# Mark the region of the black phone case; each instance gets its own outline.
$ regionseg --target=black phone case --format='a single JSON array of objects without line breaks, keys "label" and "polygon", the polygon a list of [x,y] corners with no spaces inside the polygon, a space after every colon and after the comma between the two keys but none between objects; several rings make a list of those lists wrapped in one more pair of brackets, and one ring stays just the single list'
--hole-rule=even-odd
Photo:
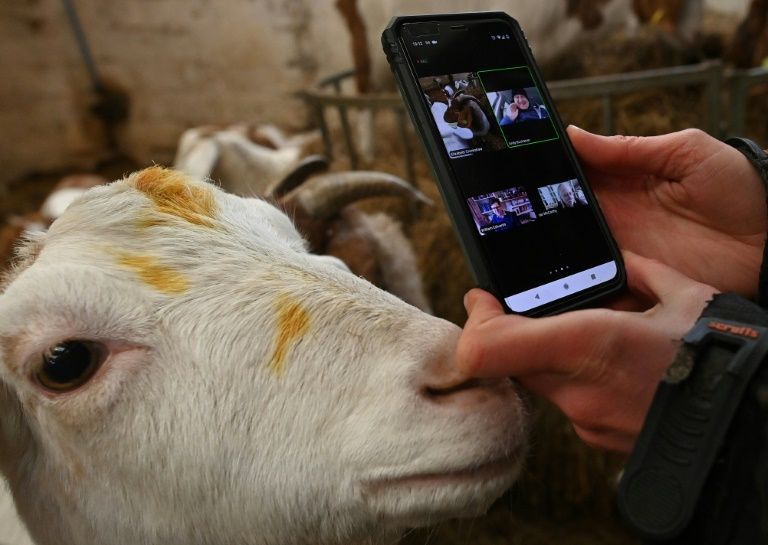
[{"label": "black phone case", "polygon": [[620,292],[625,288],[626,275],[621,254],[609,230],[597,201],[582,170],[560,118],[522,30],[517,21],[504,12],[474,12],[466,13],[414,15],[393,17],[381,36],[383,48],[408,112],[424,147],[441,195],[472,273],[478,286],[495,295],[507,313],[513,313],[505,304],[501,293],[493,278],[488,261],[472,235],[475,229],[464,210],[464,200],[453,174],[441,142],[436,141],[431,131],[433,120],[422,97],[417,78],[406,58],[399,39],[402,26],[409,23],[496,20],[503,20],[513,28],[515,37],[541,86],[541,92],[552,109],[552,117],[580,178],[584,182],[581,187],[587,194],[601,229],[610,247],[617,265],[617,277],[613,283],[580,292],[575,298],[555,302],[521,313],[527,316],[549,315],[596,304],[600,300]]}]

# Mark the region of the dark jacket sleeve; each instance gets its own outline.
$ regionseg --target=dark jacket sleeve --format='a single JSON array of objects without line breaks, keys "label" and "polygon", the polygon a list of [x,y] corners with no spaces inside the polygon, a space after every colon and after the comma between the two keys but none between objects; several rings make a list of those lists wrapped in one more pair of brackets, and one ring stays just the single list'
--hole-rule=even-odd
[{"label": "dark jacket sleeve", "polygon": [[[768,203],[768,154],[757,144],[753,141],[745,138],[737,137],[726,139],[725,142],[744,154],[748,160],[752,163],[760,175],[766,191],[766,198]],[[768,245],[765,245],[763,253],[763,258],[760,272],[758,288],[757,303],[763,307],[768,309]]]},{"label": "dark jacket sleeve", "polygon": [[[686,532],[672,543],[683,545],[708,543],[722,545],[768,544],[768,361],[763,361],[745,391],[713,468],[700,495],[695,515]],[[703,312],[702,317],[764,327],[768,327],[768,243],[764,247],[756,301],[752,302],[734,294],[723,294],[716,297]],[[730,138],[725,142],[744,154],[760,174],[768,197],[768,155],[753,141],[742,138]]]}]

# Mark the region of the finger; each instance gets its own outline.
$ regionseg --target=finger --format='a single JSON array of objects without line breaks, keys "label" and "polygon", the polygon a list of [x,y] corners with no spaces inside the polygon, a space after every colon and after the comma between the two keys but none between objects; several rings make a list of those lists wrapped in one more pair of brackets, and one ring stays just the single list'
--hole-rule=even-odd
[{"label": "finger", "polygon": [[497,315],[504,314],[502,306],[494,296],[487,292],[478,288],[474,288],[465,294],[464,299],[464,305],[468,315],[473,314],[474,309],[479,305],[483,308],[477,311],[483,316],[490,315]]},{"label": "finger", "polygon": [[654,306],[657,301],[651,301],[644,295],[638,292],[632,293],[628,291],[620,295],[605,301],[603,306],[612,310],[630,312],[642,312]]},{"label": "finger", "polygon": [[547,373],[572,374],[594,358],[605,358],[609,348],[605,346],[612,339],[620,338],[626,330],[637,326],[640,315],[595,309],[571,312],[556,316],[536,319],[510,315],[499,316],[493,307],[484,300],[475,303],[458,343],[456,355],[457,367],[466,374],[477,377],[498,377],[507,376],[520,377]]},{"label": "finger", "polygon": [[710,296],[718,290],[712,287],[702,284],[659,262],[625,250],[623,254],[627,275],[627,284],[630,291],[644,296],[653,301],[664,302],[680,297],[689,297],[691,291],[700,291],[702,299]]},{"label": "finger", "polygon": [[485,361],[488,350],[493,351],[498,341],[499,331],[504,331],[515,327],[515,322],[524,318],[506,314],[500,302],[491,294],[481,289],[476,288],[469,291],[464,298],[464,303],[468,316],[460,344],[469,355],[465,357],[458,356],[458,360],[463,360],[469,367],[473,366],[472,362]]},{"label": "finger", "polygon": [[592,448],[626,454],[630,453],[633,449],[637,436],[632,434],[610,431],[612,432],[596,432],[589,429],[574,425],[574,430],[581,440]]},{"label": "finger", "polygon": [[666,135],[647,137],[626,136],[620,135],[607,137],[593,134],[574,126],[569,126],[567,130],[572,143],[581,161],[589,168],[622,174],[645,173],[673,179],[680,179],[688,172],[693,160],[698,164],[698,160],[690,156],[689,147],[691,135],[684,132],[671,133]]}]

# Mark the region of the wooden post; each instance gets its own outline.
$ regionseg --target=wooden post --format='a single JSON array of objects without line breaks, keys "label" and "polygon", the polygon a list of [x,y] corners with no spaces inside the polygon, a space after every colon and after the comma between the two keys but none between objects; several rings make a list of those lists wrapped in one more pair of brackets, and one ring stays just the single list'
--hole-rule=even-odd
[{"label": "wooden post", "polygon": [[355,70],[355,79],[358,93],[368,93],[371,89],[371,62],[370,53],[368,47],[367,34],[364,22],[358,9],[356,0],[336,0],[336,7],[340,12],[345,21],[350,33],[352,41],[352,53]]}]

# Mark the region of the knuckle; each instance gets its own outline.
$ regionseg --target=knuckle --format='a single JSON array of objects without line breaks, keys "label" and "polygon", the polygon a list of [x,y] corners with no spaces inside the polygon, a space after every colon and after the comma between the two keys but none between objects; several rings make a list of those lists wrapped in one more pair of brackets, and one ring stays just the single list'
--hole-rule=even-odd
[{"label": "knuckle", "polygon": [[690,302],[691,305],[696,307],[700,306],[702,302],[711,300],[714,292],[713,288],[697,282],[689,285],[678,291],[678,295],[681,301],[685,301]]},{"label": "knuckle", "polygon": [[630,135],[615,135],[614,137],[617,141],[630,145],[638,141],[639,137],[638,136]]},{"label": "knuckle", "polygon": [[460,338],[456,348],[456,357],[458,366],[464,371],[471,374],[478,371],[484,367],[487,352],[483,342],[475,335],[465,333]]},{"label": "knuckle", "polygon": [[702,148],[704,141],[710,138],[705,132],[698,129],[687,129],[675,134],[675,138],[670,143],[670,147],[672,151],[669,155],[669,160],[673,160],[687,167],[699,163],[702,157]]},{"label": "knuckle", "polygon": [[698,128],[688,128],[683,130],[678,133],[682,140],[700,142],[704,140],[708,140],[710,137],[706,132]]},{"label": "knuckle", "polygon": [[584,335],[581,342],[586,344],[578,347],[578,351],[581,355],[575,366],[574,375],[589,380],[598,380],[613,367],[609,364],[616,359],[622,340],[618,332],[621,328],[622,323],[617,323],[619,319],[617,313],[604,309],[595,309],[590,313],[590,318],[585,318],[583,326],[586,331],[601,331],[600,335]]},{"label": "knuckle", "polygon": [[590,431],[600,427],[600,422],[602,418],[602,412],[592,403],[586,402],[582,399],[577,402],[572,402],[561,408],[575,428],[587,431]]},{"label": "knuckle", "polygon": [[670,135],[670,145],[676,152],[674,155],[678,157],[687,157],[691,156],[698,157],[702,155],[702,149],[705,149],[707,145],[715,140],[709,134],[702,130],[697,128],[688,128]]},{"label": "knuckle", "polygon": [[601,440],[594,436],[588,436],[584,437],[581,437],[582,441],[589,447],[596,450],[600,450],[604,448],[603,444]]},{"label": "knuckle", "polygon": [[581,441],[585,443],[588,446],[595,449],[599,449],[603,447],[603,442],[601,436],[587,428],[582,427],[574,424],[574,431]]},{"label": "knuckle", "polygon": [[623,153],[630,157],[633,153],[633,149],[637,144],[640,140],[640,137],[635,136],[631,135],[617,135],[612,138],[615,138],[617,142],[623,146]]},{"label": "knuckle", "polygon": [[656,268],[661,267],[665,267],[665,265],[658,259],[654,257],[643,257],[643,258],[649,266]]}]

